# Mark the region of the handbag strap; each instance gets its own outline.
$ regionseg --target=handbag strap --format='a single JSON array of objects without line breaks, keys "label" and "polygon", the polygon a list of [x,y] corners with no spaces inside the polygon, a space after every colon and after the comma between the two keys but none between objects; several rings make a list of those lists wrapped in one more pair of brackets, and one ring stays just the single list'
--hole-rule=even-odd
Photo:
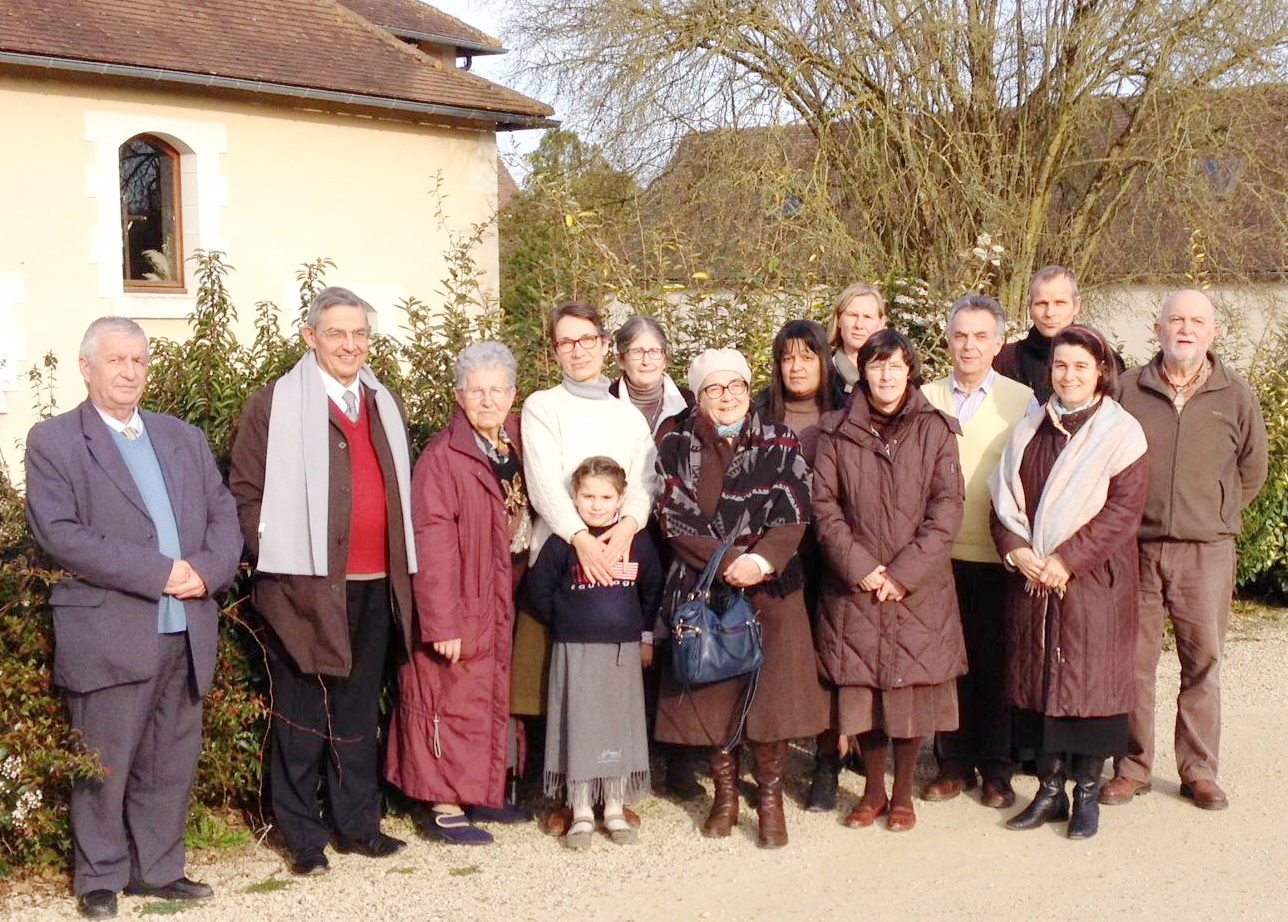
[{"label": "handbag strap", "polygon": [[708,592],[711,588],[717,575],[724,556],[733,545],[733,537],[726,539],[713,554],[702,572],[693,592],[700,594]]}]

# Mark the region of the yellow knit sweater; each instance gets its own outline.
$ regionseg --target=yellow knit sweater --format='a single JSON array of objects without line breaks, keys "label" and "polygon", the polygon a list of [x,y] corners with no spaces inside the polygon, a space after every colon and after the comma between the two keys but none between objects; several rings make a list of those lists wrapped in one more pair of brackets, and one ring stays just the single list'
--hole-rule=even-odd
[{"label": "yellow knit sweater", "polygon": [[[965,497],[963,522],[953,548],[952,558],[965,561],[999,563],[1000,558],[992,541],[989,522],[990,502],[988,479],[996,465],[1015,425],[1023,419],[1034,393],[1025,385],[999,374],[978,410],[962,428],[958,441],[962,470],[965,482]],[[955,416],[950,376],[923,385],[922,390],[931,404],[945,413]]]}]

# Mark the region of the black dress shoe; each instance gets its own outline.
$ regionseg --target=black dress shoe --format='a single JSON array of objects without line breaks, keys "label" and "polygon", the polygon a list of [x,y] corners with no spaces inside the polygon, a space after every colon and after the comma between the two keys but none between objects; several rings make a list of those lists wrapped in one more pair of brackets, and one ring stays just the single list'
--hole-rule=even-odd
[{"label": "black dress shoe", "polygon": [[291,856],[290,867],[291,873],[298,876],[318,876],[326,873],[329,869],[329,863],[322,850],[310,850],[295,853]]},{"label": "black dress shoe", "polygon": [[98,889],[82,894],[78,897],[78,912],[82,917],[96,919],[116,917],[117,913],[117,895],[115,891],[104,889]]},{"label": "black dress shoe", "polygon": [[124,891],[127,895],[159,898],[173,900],[201,901],[214,897],[214,891],[209,885],[183,877],[167,884],[155,887],[140,883],[131,883],[126,886]]},{"label": "black dress shoe", "polygon": [[337,839],[336,846],[337,850],[343,853],[356,853],[372,858],[382,858],[391,856],[406,847],[405,841],[377,832],[366,837],[358,839],[348,839],[341,837]]}]

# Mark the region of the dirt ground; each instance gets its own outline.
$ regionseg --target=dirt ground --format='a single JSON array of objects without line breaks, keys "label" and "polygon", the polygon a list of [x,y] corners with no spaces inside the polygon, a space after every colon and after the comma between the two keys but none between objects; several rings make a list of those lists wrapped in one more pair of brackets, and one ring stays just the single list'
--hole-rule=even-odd
[{"label": "dirt ground", "polygon": [[[222,920],[553,920],[591,919],[612,922],[674,922],[678,920],[776,920],[795,916],[810,920],[1110,920],[1280,920],[1288,918],[1288,832],[1271,794],[1288,764],[1288,624],[1260,623],[1232,634],[1224,671],[1225,704],[1222,779],[1232,804],[1225,812],[1202,812],[1180,798],[1171,752],[1172,710],[1177,684],[1176,655],[1167,652],[1159,679],[1159,763],[1153,793],[1126,806],[1103,808],[1100,835],[1080,843],[1064,839],[1062,823],[1019,834],[1001,825],[1032,796],[1034,779],[1016,779],[1020,802],[1013,811],[990,811],[969,795],[941,804],[918,803],[918,826],[899,835],[878,827],[850,831],[838,823],[862,789],[858,776],[845,772],[841,808],[835,815],[808,814],[798,809],[810,758],[796,752],[788,818],[791,844],[778,852],[756,849],[754,812],[744,809],[738,830],[727,840],[706,840],[696,830],[708,802],[685,807],[656,796],[638,804],[643,823],[638,844],[618,847],[599,835],[588,853],[570,853],[532,827],[492,827],[498,842],[483,848],[455,847],[420,839],[406,823],[387,823],[387,831],[410,840],[410,848],[385,862],[332,854],[332,873],[316,879],[292,879],[277,854],[260,845],[193,855],[189,874],[216,887],[215,901],[195,907],[122,897],[121,917],[179,909],[186,922]],[[17,922],[76,917],[67,889],[25,888],[4,893],[0,916]]]}]

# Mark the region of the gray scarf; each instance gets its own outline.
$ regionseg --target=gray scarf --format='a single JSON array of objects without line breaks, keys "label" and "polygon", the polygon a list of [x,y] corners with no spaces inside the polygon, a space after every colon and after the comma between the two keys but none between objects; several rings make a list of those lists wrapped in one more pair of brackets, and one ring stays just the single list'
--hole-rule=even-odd
[{"label": "gray scarf", "polygon": [[[314,353],[310,350],[291,370],[278,379],[273,391],[265,464],[265,478],[259,525],[260,548],[257,569],[271,573],[312,576],[328,576],[329,453],[329,400]],[[395,399],[366,365],[359,372],[359,381],[374,393],[376,405],[393,457],[410,572],[417,570],[410,505],[410,458],[406,432]]]}]

